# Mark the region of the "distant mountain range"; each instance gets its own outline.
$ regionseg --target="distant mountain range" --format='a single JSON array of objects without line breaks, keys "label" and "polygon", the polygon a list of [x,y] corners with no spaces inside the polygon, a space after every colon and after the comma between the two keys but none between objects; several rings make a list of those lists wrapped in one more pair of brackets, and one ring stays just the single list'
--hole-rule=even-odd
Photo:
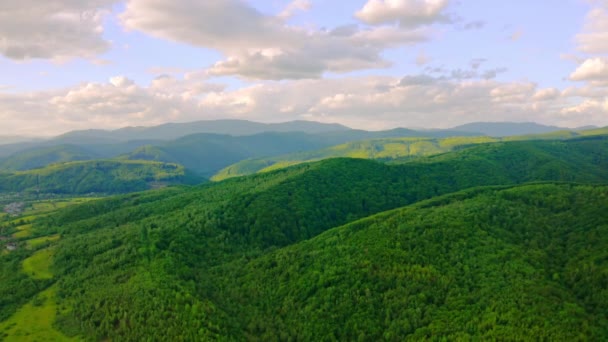
[{"label": "distant mountain range", "polygon": [[15,144],[17,143],[28,142],[43,140],[40,138],[33,137],[17,136],[0,136],[0,145]]},{"label": "distant mountain range", "polygon": [[587,126],[573,129],[554,126],[548,126],[530,122],[517,123],[515,122],[477,122],[463,125],[452,128],[453,131],[474,132],[478,132],[484,135],[495,137],[501,137],[519,135],[542,134],[566,130],[577,130],[598,128],[594,126]]},{"label": "distant mountain range", "polygon": [[[385,154],[391,158],[426,155],[450,150],[454,146],[425,147],[426,141],[414,144],[390,141],[397,138],[441,139],[454,137],[507,136],[524,136],[531,139],[560,139],[576,136],[576,132],[558,127],[541,125],[534,123],[473,123],[445,130],[415,130],[400,128],[382,131],[355,130],[342,125],[303,121],[267,124],[241,120],[216,120],[185,123],[172,123],[151,127],[128,127],[116,130],[87,130],[70,132],[48,140],[23,142],[2,145],[2,141],[13,141],[18,138],[0,140],[0,172],[13,172],[42,168],[54,163],[106,159],[155,161],[181,164],[187,169],[205,177],[211,177],[223,169],[236,163],[243,162],[228,169],[218,179],[255,172],[268,167],[276,168],[290,164],[333,157],[356,156],[367,158],[383,158]],[[384,142],[372,142],[377,139],[390,139]],[[466,142],[472,139],[460,139]],[[343,144],[351,145],[339,147]]]},{"label": "distant mountain range", "polygon": [[79,139],[96,140],[96,142],[108,142],[151,139],[160,140],[172,140],[192,134],[203,133],[223,134],[237,136],[252,135],[267,132],[303,132],[313,134],[351,130],[348,127],[337,124],[329,124],[307,121],[294,121],[282,123],[274,123],[268,124],[255,122],[244,120],[208,120],[185,123],[169,123],[151,127],[128,127],[115,130],[93,130],[73,131],[59,136],[55,138],[65,143],[72,142],[79,142]]}]

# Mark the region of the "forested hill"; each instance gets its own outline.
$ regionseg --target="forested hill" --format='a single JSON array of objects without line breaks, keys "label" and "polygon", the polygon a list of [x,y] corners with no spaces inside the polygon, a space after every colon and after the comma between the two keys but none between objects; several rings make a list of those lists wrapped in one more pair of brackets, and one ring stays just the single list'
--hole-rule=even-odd
[{"label": "forested hill", "polygon": [[[437,199],[400,212],[386,214],[332,230],[362,218],[427,199],[483,185],[509,185],[538,181],[608,183],[608,139],[602,137],[558,142],[518,142],[483,145],[395,166],[361,159],[335,159],[189,188],[173,188],[120,196],[79,205],[39,218],[26,226],[0,225],[3,234],[12,234],[22,249],[0,256],[0,320],[17,321],[24,303],[58,303],[54,326],[64,334],[104,340],[306,339],[326,336],[349,340],[355,338],[399,340],[400,336],[433,336],[485,338],[516,335],[518,331],[552,340],[579,332],[592,339],[605,333],[605,303],[600,291],[587,298],[583,289],[600,287],[606,265],[599,253],[605,249],[606,188],[565,185],[535,185],[518,190],[482,189]],[[575,234],[581,234],[590,244],[583,253]],[[570,266],[560,255],[575,255]],[[47,241],[39,247],[29,248],[34,241]],[[0,331],[13,328],[0,322]],[[586,261],[596,259],[596,267]],[[20,231],[31,232],[23,238]]]},{"label": "forested hill", "polygon": [[63,194],[112,193],[120,193],[147,190],[153,187],[171,184],[196,184],[204,181],[200,177],[193,175],[182,166],[174,164],[144,161],[129,161],[98,160],[94,161],[73,162],[53,164],[43,168],[13,173],[0,173],[0,192],[32,192]]},{"label": "forested hill", "polygon": [[467,340],[538,340],[557,341],[604,340],[608,335],[608,299],[606,295],[608,234],[608,187],[533,185],[500,190],[486,189],[465,192],[368,218],[325,233],[315,238],[249,261],[241,260],[213,269],[207,294],[230,320],[213,315],[209,318],[234,339],[285,340]]}]

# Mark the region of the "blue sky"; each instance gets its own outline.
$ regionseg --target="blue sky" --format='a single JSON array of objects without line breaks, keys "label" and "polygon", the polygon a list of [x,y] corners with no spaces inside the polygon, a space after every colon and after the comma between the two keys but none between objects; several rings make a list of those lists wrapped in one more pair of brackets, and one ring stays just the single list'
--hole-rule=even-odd
[{"label": "blue sky", "polygon": [[165,122],[228,118],[273,122],[301,119],[340,123],[359,128],[380,129],[395,127],[448,127],[472,121],[532,121],[560,126],[608,125],[608,7],[606,1],[565,0],[561,1],[403,0],[311,1],[179,0],[50,0],[30,11],[26,3],[0,6],[0,117],[5,121],[0,134],[52,135],[74,129],[95,128],[113,129],[127,125],[152,125]]}]

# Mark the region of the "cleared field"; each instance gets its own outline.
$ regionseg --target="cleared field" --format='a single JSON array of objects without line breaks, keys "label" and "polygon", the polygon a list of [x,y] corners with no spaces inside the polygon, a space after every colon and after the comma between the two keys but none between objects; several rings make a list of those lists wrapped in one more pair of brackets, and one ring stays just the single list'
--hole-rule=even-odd
[{"label": "cleared field", "polygon": [[13,236],[15,238],[24,238],[29,236],[33,233],[31,232],[32,228],[32,224],[28,224],[17,227],[18,232],[14,233]]},{"label": "cleared field", "polygon": [[23,271],[30,276],[35,279],[49,279],[53,278],[53,274],[50,270],[51,260],[53,254],[53,250],[50,248],[46,248],[35,253],[30,257],[24,260],[22,265],[23,267]]},{"label": "cleared field", "polygon": [[55,320],[58,307],[55,296],[56,288],[52,287],[40,293],[31,301],[22,307],[6,321],[0,323],[0,340],[7,341],[23,341],[27,342],[40,341],[78,341],[78,339],[68,337],[53,328],[53,324]]},{"label": "cleared field", "polygon": [[31,239],[26,241],[27,248],[32,249],[34,249],[38,247],[47,243],[56,241],[60,239],[60,235],[56,234],[54,235],[48,236]]}]

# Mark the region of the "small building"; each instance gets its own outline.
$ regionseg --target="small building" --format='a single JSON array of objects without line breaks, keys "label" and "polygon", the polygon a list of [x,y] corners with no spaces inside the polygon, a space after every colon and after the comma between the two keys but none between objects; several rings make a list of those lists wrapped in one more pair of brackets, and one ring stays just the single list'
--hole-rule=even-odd
[{"label": "small building", "polygon": [[9,243],[6,245],[6,249],[10,251],[15,251],[18,247],[16,243]]},{"label": "small building", "polygon": [[25,207],[25,203],[21,202],[16,202],[6,205],[4,208],[4,212],[10,215],[15,216],[20,215]]}]

